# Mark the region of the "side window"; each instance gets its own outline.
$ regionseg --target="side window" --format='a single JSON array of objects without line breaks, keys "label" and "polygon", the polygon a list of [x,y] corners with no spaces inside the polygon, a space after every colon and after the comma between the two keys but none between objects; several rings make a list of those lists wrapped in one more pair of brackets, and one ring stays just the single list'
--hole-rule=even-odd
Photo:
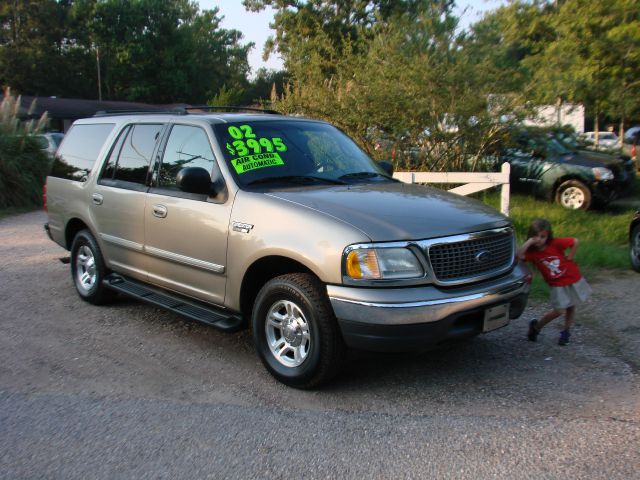
[{"label": "side window", "polygon": [[145,183],[147,174],[154,148],[162,129],[162,124],[136,124],[131,127],[121,147],[117,162],[113,179],[123,181],[141,184]]},{"label": "side window", "polygon": [[121,132],[109,155],[109,157],[104,167],[100,180],[111,180],[114,178],[118,157],[122,149],[124,141],[128,134],[131,127],[127,126]]},{"label": "side window", "polygon": [[107,138],[116,124],[111,123],[99,124],[75,124],[66,135],[58,151],[52,167],[50,175],[56,177],[85,182]]},{"label": "side window", "polygon": [[201,167],[207,170],[211,174],[215,164],[214,155],[211,149],[208,138],[204,130],[198,127],[183,125],[174,125],[168,139],[158,177],[158,186],[165,188],[176,188],[176,176],[181,169],[187,167]]}]

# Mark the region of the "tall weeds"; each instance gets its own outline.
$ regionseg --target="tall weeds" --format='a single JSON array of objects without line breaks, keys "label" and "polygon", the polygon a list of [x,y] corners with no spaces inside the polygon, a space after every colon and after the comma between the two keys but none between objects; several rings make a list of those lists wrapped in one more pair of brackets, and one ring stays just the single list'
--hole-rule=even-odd
[{"label": "tall weeds", "polygon": [[[0,208],[37,206],[41,204],[43,184],[49,169],[49,160],[47,156],[39,147],[34,135],[44,130],[49,122],[45,113],[38,120],[32,119],[24,121],[20,119],[20,98],[12,95],[9,88],[5,88],[3,100],[0,104]],[[35,107],[35,101],[28,112],[29,116]]]}]

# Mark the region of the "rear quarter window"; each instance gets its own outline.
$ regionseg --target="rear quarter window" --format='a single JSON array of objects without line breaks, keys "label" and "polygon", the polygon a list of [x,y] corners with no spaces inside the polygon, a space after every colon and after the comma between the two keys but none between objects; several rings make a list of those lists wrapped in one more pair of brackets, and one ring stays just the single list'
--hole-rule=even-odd
[{"label": "rear quarter window", "polygon": [[81,182],[85,181],[90,173],[107,138],[116,124],[108,123],[103,124],[86,124],[74,125],[65,136],[64,140],[59,148],[55,159],[53,163],[50,175],[54,177],[62,178]]}]

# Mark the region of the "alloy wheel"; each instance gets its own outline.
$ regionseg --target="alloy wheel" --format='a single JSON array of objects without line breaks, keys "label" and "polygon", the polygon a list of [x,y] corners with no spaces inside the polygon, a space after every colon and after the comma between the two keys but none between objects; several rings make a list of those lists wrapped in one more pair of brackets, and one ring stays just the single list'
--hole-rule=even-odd
[{"label": "alloy wheel", "polygon": [[78,250],[76,258],[76,271],[77,283],[80,288],[87,292],[95,285],[97,277],[96,261],[92,251],[87,245],[83,245]]},{"label": "alloy wheel", "polygon": [[281,300],[272,305],[267,314],[267,321],[265,325],[267,342],[271,353],[278,362],[287,367],[296,367],[301,365],[308,356],[311,343],[311,338],[309,325],[301,309],[295,303],[288,300]]}]

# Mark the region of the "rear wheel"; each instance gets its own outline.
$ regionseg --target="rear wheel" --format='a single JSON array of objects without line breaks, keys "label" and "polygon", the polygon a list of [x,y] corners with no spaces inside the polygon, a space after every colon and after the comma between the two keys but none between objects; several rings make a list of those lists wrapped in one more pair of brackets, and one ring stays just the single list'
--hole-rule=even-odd
[{"label": "rear wheel", "polygon": [[106,303],[116,295],[114,291],[107,288],[103,285],[103,281],[107,272],[102,254],[98,245],[94,237],[89,230],[82,230],[76,234],[71,247],[71,273],[77,292],[82,299],[95,305]]},{"label": "rear wheel", "polygon": [[640,224],[634,227],[631,234],[630,241],[630,259],[632,268],[636,271],[640,273]]},{"label": "rear wheel", "polygon": [[556,191],[556,201],[563,207],[569,209],[580,209],[587,210],[591,206],[592,196],[588,187],[583,183],[577,180],[568,180],[561,184]]},{"label": "rear wheel", "polygon": [[254,342],[259,355],[267,370],[278,380],[288,385],[298,388],[310,388],[318,386],[334,377],[343,361],[346,349],[322,283],[314,275],[297,273],[277,277],[266,283],[260,291],[255,301],[252,318],[252,323]]}]

